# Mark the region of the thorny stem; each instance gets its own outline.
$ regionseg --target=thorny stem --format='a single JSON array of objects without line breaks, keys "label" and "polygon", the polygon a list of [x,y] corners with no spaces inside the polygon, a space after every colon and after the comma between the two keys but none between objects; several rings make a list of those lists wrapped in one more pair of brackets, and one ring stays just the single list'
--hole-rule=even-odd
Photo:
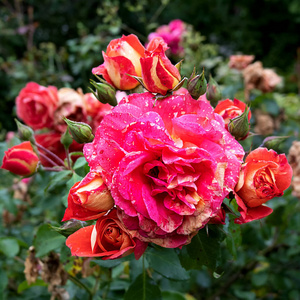
[{"label": "thorny stem", "polygon": [[71,165],[69,153],[69,149],[67,148],[65,148],[65,150],[67,161],[68,169],[71,169]]},{"label": "thorny stem", "polygon": [[52,158],[56,159],[58,162],[64,166],[65,166],[64,161],[55,154],[47,149],[41,145],[37,143],[34,144],[40,149],[43,150],[43,151],[51,156],[52,156]]},{"label": "thorny stem", "polygon": [[39,155],[42,157],[54,166],[60,166],[58,164],[51,159],[45,155],[43,153],[39,152]]},{"label": "thorny stem", "polygon": [[58,172],[66,170],[63,168],[56,168],[48,167],[44,167],[42,168],[46,171],[49,171]]}]

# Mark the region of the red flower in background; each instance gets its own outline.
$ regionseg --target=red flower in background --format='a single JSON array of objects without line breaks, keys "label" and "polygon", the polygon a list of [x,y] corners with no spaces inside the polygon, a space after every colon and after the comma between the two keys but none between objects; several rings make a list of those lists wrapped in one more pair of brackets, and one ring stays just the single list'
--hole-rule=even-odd
[{"label": "red flower in background", "polygon": [[[216,107],[215,108],[214,112],[219,114],[220,115],[221,115],[224,120],[226,129],[228,129],[228,125],[231,118],[231,120],[239,116],[244,112],[246,108],[246,104],[243,102],[237,99],[232,100],[228,99],[220,101],[219,101]],[[249,111],[248,117],[248,121],[250,121],[251,117],[251,111]]]},{"label": "red flower in background", "polygon": [[9,171],[17,175],[24,176],[30,176],[36,171],[39,159],[35,152],[34,152],[30,142],[24,142],[11,148],[6,151],[3,160],[1,168]]},{"label": "red flower in background", "polygon": [[20,92],[16,99],[17,116],[24,121],[24,122],[35,130],[45,128],[51,128],[53,125],[53,118],[54,112],[58,104],[57,88],[53,86],[45,87],[38,84],[34,82],[29,82]]},{"label": "red flower in background", "polygon": [[112,40],[108,45],[106,53],[102,52],[104,60],[103,64],[93,69],[91,73],[103,76],[105,80],[116,88],[122,90],[129,90],[135,88],[139,84],[137,80],[127,75],[128,74],[140,77],[141,75],[141,69],[140,58],[144,56],[145,49],[138,39],[135,35],[131,34],[132,35],[124,36],[123,34],[122,38]]},{"label": "red flower in background", "polygon": [[283,191],[289,187],[291,183],[292,173],[292,169],[287,160],[285,154],[278,154],[273,150],[269,150],[266,148],[257,148],[248,155],[242,167],[238,183],[235,188],[235,194],[241,217],[235,220],[236,223],[246,223],[256,219],[260,219],[268,215],[272,212],[272,208],[262,205],[271,199],[283,195]]}]

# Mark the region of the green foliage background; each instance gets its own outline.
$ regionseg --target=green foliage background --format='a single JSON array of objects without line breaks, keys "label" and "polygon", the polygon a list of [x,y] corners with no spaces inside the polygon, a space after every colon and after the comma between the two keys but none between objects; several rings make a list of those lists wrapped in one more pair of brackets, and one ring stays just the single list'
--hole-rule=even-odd
[{"label": "green foliage background", "polygon": [[[240,79],[227,79],[228,69],[220,63],[231,54],[238,52],[255,55],[267,67],[275,67],[279,73],[285,77],[285,84],[280,93],[253,94],[252,110],[259,108],[268,113],[276,120],[284,110],[286,117],[273,135],[291,135],[278,151],[287,152],[293,140],[299,139],[299,99],[297,92],[296,62],[300,28],[300,4],[298,0],[244,0],[240,1],[212,0],[191,1],[173,0],[119,0],[88,1],[78,0],[12,1],[2,0],[0,8],[0,139],[4,139],[7,131],[16,129],[13,119],[15,115],[14,106],[15,97],[28,81],[35,81],[43,85],[80,87],[87,91],[91,68],[102,63],[101,51],[105,51],[110,40],[123,34],[136,33],[144,43],[148,34],[159,26],[178,18],[194,26],[195,30],[200,32],[187,49],[185,72],[190,73],[194,64],[203,65],[217,76],[223,87],[224,96],[231,97],[239,95],[241,84]],[[274,212],[266,219],[241,226],[235,225],[231,218],[225,227],[212,225],[200,231],[191,244],[181,249],[165,249],[154,247],[148,249],[143,259],[136,261],[131,257],[111,262],[107,261],[93,260],[92,264],[98,267],[93,276],[83,278],[70,275],[66,288],[73,299],[124,299],[141,299],[185,300],[202,299],[283,299],[300,299],[300,203],[288,190],[285,195],[270,202]],[[31,286],[26,283],[23,271],[28,248],[34,244],[39,258],[54,250],[61,254],[61,261],[69,273],[73,266],[73,259],[64,243],[65,239],[52,228],[59,227],[65,209],[67,190],[85,174],[87,167],[82,159],[73,167],[76,171],[56,174],[43,173],[36,175],[29,192],[31,203],[14,198],[12,184],[15,177],[1,169],[0,209],[16,217],[22,204],[23,215],[11,223],[5,222],[2,214],[0,228],[0,299],[50,299],[46,284],[41,280]],[[258,146],[264,137],[257,136],[244,144],[245,149]],[[1,158],[8,146],[1,142]],[[15,139],[11,142],[15,144],[21,142]],[[83,289],[78,280],[88,288]]]}]

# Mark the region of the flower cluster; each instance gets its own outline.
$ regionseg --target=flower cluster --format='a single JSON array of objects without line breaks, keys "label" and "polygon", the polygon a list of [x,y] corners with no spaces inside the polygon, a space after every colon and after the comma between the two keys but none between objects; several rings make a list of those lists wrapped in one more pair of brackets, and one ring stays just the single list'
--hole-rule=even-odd
[{"label": "flower cluster", "polygon": [[[228,198],[236,203],[235,223],[240,224],[263,218],[273,211],[264,204],[275,197],[281,196],[291,183],[292,170],[285,156],[263,147],[255,149],[246,155],[239,141],[249,136],[251,112],[245,103],[237,99],[225,99],[218,102],[215,108],[211,105],[220,99],[207,88],[204,72],[200,75],[193,73],[187,84],[187,89],[179,89],[181,78],[179,71],[166,56],[167,45],[161,36],[155,36],[145,48],[134,34],[111,41],[103,55],[104,63],[91,71],[95,74],[103,76],[102,85],[111,89],[127,90],[124,96],[113,109],[98,102],[94,96],[65,88],[57,90],[53,87],[43,87],[31,82],[21,92],[17,99],[17,113],[22,120],[36,130],[46,128],[56,131],[49,139],[49,134],[35,136],[37,141],[48,140],[53,146],[53,135],[59,135],[67,129],[60,116],[77,121],[89,123],[96,131],[92,141],[84,145],[83,152],[90,169],[84,178],[70,189],[63,221],[74,219],[85,221],[94,220],[94,224],[81,228],[70,235],[66,242],[73,255],[114,259],[134,253],[137,260],[151,243],[168,248],[179,248],[190,243],[192,238],[207,224],[226,224],[228,208],[223,199]],[[25,147],[13,148],[7,153],[2,168],[8,169],[12,161],[21,176],[33,173],[39,158],[32,156],[20,164],[22,153],[33,152],[28,141]],[[146,90],[141,93],[129,93],[141,83]],[[208,85],[218,89],[210,81]],[[23,172],[23,166],[27,166],[27,172]],[[57,151],[58,146],[54,146],[53,152]],[[99,86],[94,82],[94,86],[100,90]]]}]

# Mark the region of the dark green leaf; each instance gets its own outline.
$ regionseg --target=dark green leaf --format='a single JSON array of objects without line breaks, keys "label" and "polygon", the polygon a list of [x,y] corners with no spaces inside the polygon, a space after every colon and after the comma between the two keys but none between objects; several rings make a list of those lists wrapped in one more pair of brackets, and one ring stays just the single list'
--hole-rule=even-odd
[{"label": "dark green leaf", "polygon": [[76,161],[73,168],[74,170],[79,176],[84,177],[89,171],[89,167],[87,162],[85,158],[86,157],[81,157],[76,160]]},{"label": "dark green leaf", "polygon": [[1,252],[8,257],[13,257],[17,255],[20,249],[19,244],[17,239],[9,237],[2,237],[4,238],[0,238],[0,252]]},{"label": "dark green leaf", "polygon": [[156,248],[149,248],[145,255],[150,267],[154,269],[154,270],[162,275],[167,278],[175,280],[186,280],[190,278],[187,272],[181,265],[179,258],[174,249],[160,248]]},{"label": "dark green leaf", "polygon": [[184,300],[186,299],[183,294],[180,293],[175,291],[163,291],[162,294],[162,300]]},{"label": "dark green leaf", "polygon": [[143,272],[145,273],[139,275],[133,283],[132,283],[127,291],[124,296],[124,300],[131,300],[135,299],[142,300],[160,300],[161,298],[161,292],[158,286],[147,276],[146,272]]},{"label": "dark green leaf", "polygon": [[48,224],[42,224],[44,225],[40,226],[37,232],[36,236],[34,240],[34,244],[36,251],[36,257],[40,257],[45,255],[51,251],[56,249],[60,247],[64,244],[65,240],[65,237],[58,233],[52,230],[51,229]]},{"label": "dark green leaf", "polygon": [[227,248],[231,254],[232,254],[235,259],[237,258],[237,249],[241,244],[242,240],[241,231],[241,227],[239,224],[235,224],[234,221],[234,220],[236,217],[232,215],[229,215],[229,220],[224,227],[225,232],[226,230],[227,235],[226,242]]},{"label": "dark green leaf", "polygon": [[26,280],[19,284],[18,289],[18,293],[21,293],[26,290],[34,286],[47,286],[47,282],[46,284],[42,279],[37,279],[34,283],[30,284],[28,284],[28,282]]},{"label": "dark green leaf", "polygon": [[209,269],[214,270],[217,266],[217,262],[220,256],[220,243],[224,240],[225,234],[215,225],[211,225],[213,226],[209,226],[208,233],[205,228],[201,229],[198,233],[192,240],[192,242],[188,245],[183,247],[180,253],[180,259],[182,264],[185,269],[201,269],[203,265],[207,266]]}]

